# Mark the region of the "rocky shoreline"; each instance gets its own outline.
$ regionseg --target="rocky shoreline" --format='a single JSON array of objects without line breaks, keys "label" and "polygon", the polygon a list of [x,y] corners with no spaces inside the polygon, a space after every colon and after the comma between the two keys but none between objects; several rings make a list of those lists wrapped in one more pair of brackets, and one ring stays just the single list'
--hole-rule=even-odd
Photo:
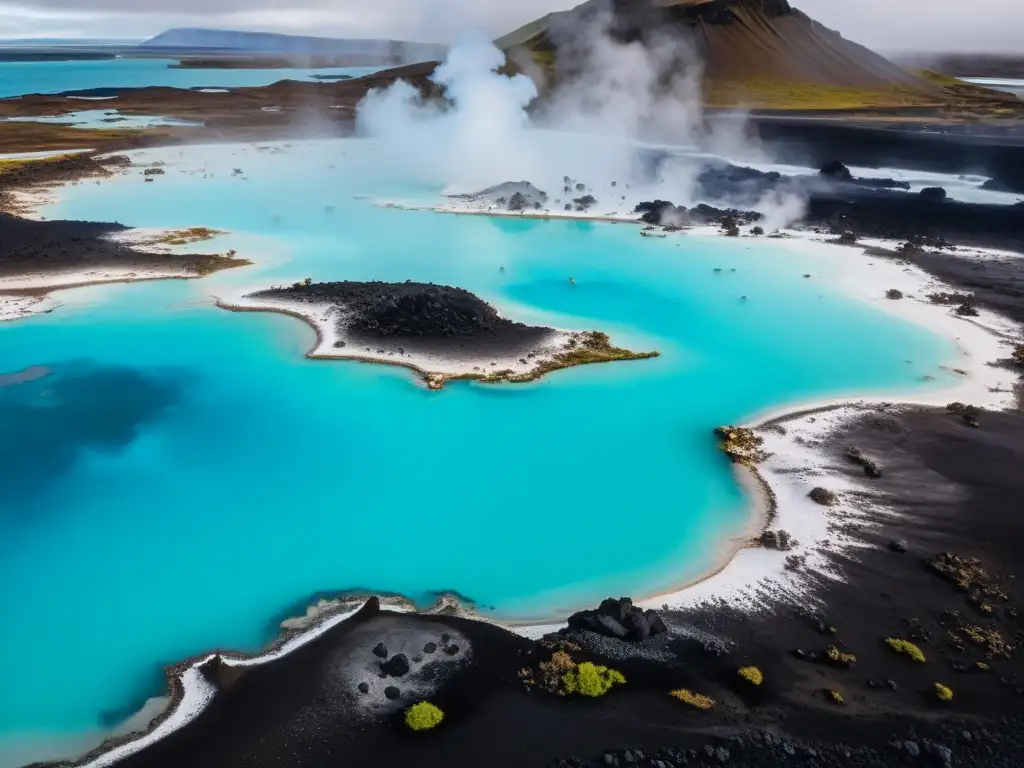
[{"label": "rocky shoreline", "polygon": [[658,352],[633,352],[613,346],[606,334],[596,331],[574,332],[526,325],[501,317],[493,307],[465,289],[426,283],[342,282],[318,283],[307,280],[285,287],[272,288],[217,303],[228,310],[277,312],[304,320],[317,332],[317,343],[307,357],[314,359],[344,359],[401,366],[417,372],[429,389],[441,389],[449,381],[473,380],[485,383],[521,383],[535,380],[553,371],[585,364],[653,358]]}]

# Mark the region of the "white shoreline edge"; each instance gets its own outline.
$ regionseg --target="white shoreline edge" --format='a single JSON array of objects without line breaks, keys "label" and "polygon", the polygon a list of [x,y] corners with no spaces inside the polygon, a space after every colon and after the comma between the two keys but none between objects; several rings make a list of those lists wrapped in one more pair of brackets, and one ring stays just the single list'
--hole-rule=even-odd
[{"label": "white shoreline edge", "polygon": [[[786,434],[762,431],[771,457],[759,466],[757,473],[778,499],[773,528],[784,528],[796,536],[800,544],[788,554],[807,557],[805,569],[820,573],[826,572],[824,549],[853,546],[853,542],[829,529],[836,514],[851,511],[844,504],[831,508],[821,507],[805,497],[812,486],[822,484],[840,493],[853,487],[838,473],[830,471],[826,460],[813,445],[869,404],[941,405],[957,399],[985,408],[1001,409],[1012,401],[1017,374],[988,364],[1009,356],[1009,339],[1020,338],[1021,326],[994,312],[981,309],[979,317],[968,321],[922,298],[926,292],[956,290],[919,269],[887,258],[874,259],[859,248],[825,244],[817,234],[788,230],[786,244],[823,258],[843,253],[852,258],[828,262],[840,272],[832,277],[842,292],[944,336],[956,345],[963,379],[955,385],[935,391],[858,397],[836,397],[777,406],[741,421],[757,429],[772,420],[786,419]],[[784,570],[784,553],[760,548],[743,547],[731,553],[715,572],[692,583],[636,601],[641,606],[683,608],[726,600],[752,612],[763,606],[765,593],[775,590],[803,592],[805,584],[801,573]],[[149,731],[79,764],[93,768],[102,768],[140,750],[190,722],[204,710],[214,692],[197,668],[216,655],[230,666],[257,666],[279,658],[316,638],[357,612],[359,607],[331,616],[264,653],[245,658],[212,652],[183,663],[178,679],[182,692],[176,704]],[[459,214],[640,223],[634,218],[617,214],[583,214],[576,212],[533,212],[515,213],[456,206],[424,206],[378,203],[389,207]],[[521,623],[498,621],[464,612],[460,614],[493,623],[528,637],[537,637],[565,626],[565,622]],[[670,233],[667,237],[720,235],[718,228],[704,227]],[[1024,256],[1003,251],[960,248],[978,258]],[[895,301],[883,297],[889,287],[901,290],[907,298]],[[895,242],[863,239],[859,245],[893,247]],[[804,413],[819,408],[832,408],[826,413]],[[383,605],[382,610],[409,610]],[[63,287],[74,285],[69,277]]]},{"label": "white shoreline edge", "polygon": [[306,354],[307,359],[328,360],[346,360],[399,366],[415,371],[425,382],[429,389],[440,389],[447,380],[470,377],[483,377],[496,372],[510,370],[516,375],[530,374],[544,358],[568,351],[567,341],[573,336],[585,332],[554,329],[530,350],[510,355],[492,355],[458,358],[435,354],[388,351],[378,351],[381,347],[366,347],[346,337],[338,328],[339,311],[333,304],[313,304],[270,298],[253,298],[248,292],[261,289],[248,288],[233,293],[227,298],[217,298],[217,306],[230,311],[269,312],[292,316],[305,321],[316,333],[316,343]]}]

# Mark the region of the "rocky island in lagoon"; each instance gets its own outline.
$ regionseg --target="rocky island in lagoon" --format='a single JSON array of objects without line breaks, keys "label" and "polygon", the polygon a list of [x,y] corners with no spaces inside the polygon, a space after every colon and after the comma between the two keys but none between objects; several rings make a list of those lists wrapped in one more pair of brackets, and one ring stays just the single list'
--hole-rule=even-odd
[{"label": "rocky island in lagoon", "polygon": [[[674,28],[702,27],[708,104],[739,98],[783,113],[753,121],[781,165],[749,165],[648,145],[640,162],[659,182],[560,168],[409,205],[382,183],[367,202],[350,179],[331,195],[320,176],[291,166],[338,161],[358,177],[387,152],[345,159],[347,144],[279,141],[311,98],[343,126],[367,92],[405,78],[428,96],[440,94],[433,63],[331,82],[99,95],[27,95],[1,110],[9,116],[74,114],[84,98],[114,98],[123,114],[150,114],[158,101],[179,124],[131,131],[13,122],[0,135],[9,151],[89,148],[79,159],[11,160],[0,166],[6,208],[0,282],[5,367],[0,386],[7,459],[5,538],[23,537],[3,568],[24,584],[8,610],[40,632],[33,647],[10,640],[20,667],[37,669],[37,686],[20,686],[16,667],[3,667],[18,701],[0,704],[0,757],[14,765],[64,756],[85,765],[180,766],[379,764],[598,765],[1012,765],[1018,760],[1016,522],[1022,425],[1011,405],[1023,354],[1015,144],[975,125],[976,141],[902,130],[903,109],[960,131],[963,114],[1018,109],[1007,95],[896,68],[779,2],[671,2],[657,12]],[[160,631],[148,638],[138,627],[107,635],[114,664],[85,640],[60,654],[47,651],[61,617],[35,609],[53,603],[36,563],[68,543],[105,554],[119,601],[138,567],[124,552],[176,571],[161,612],[133,602]],[[458,479],[437,467],[376,476],[367,467],[389,465],[371,417],[393,411],[406,421],[387,440],[429,435],[430,455],[460,456]],[[378,368],[303,362],[307,357],[353,359],[409,367],[433,390],[454,379],[517,383],[580,364],[661,356],[655,364],[592,367],[533,387],[455,387],[429,395]],[[782,90],[722,68],[730,39],[771,27],[786,44],[772,55],[756,44],[734,66],[779,77],[812,63],[826,83]],[[124,721],[147,644],[166,663],[171,695]],[[551,18],[502,38],[501,47],[557,76]],[[63,726],[43,684],[70,657],[103,679],[66,692]],[[72,489],[82,518],[125,539],[113,552],[83,526],[67,537],[68,512],[33,489]],[[115,623],[88,571],[81,572],[61,613],[87,626],[76,605]],[[885,126],[785,115],[814,101],[842,110],[881,109]],[[213,507],[171,501],[159,471],[140,472],[147,452],[175,469],[175,486],[203,488]],[[265,547],[248,530],[272,530],[280,571],[266,579],[239,555]],[[202,464],[239,478],[261,465],[260,487],[223,495]],[[164,532],[136,537],[113,510],[119,503],[142,509]],[[381,529],[351,511],[373,508],[385,522],[388,556],[352,550],[351,541],[380,541]],[[176,430],[215,414],[222,428],[180,451]],[[220,307],[299,316],[317,332],[312,350],[291,321],[218,312]],[[242,142],[217,148],[161,149],[213,131]],[[33,731],[88,734],[75,748],[14,737]],[[115,499],[92,474],[131,458]],[[469,425],[487,424],[487,457],[465,454]],[[269,181],[304,193],[267,207],[258,190]],[[61,287],[144,278],[147,285],[52,294]],[[301,605],[263,632],[244,631],[283,605]],[[643,38],[647,18],[625,14],[621,34]],[[688,164],[691,189],[665,188],[663,179]],[[240,584],[204,567],[233,557]],[[239,546],[204,558],[204,541],[230,538]],[[464,233],[489,247],[460,262]],[[310,447],[301,465],[269,443]],[[28,514],[50,526],[34,540],[20,523]],[[197,608],[208,614],[206,629],[178,643],[177,630],[198,628]],[[398,206],[478,215],[475,220],[399,210]],[[325,506],[316,479],[345,488]],[[260,518],[263,507],[288,508],[287,523]],[[85,727],[107,689],[102,727]],[[801,212],[780,223],[786,199],[800,200]],[[60,218],[128,221],[136,230]],[[203,276],[188,287],[147,280]],[[369,596],[388,587],[417,601]],[[443,487],[439,513],[422,494]],[[518,541],[518,561],[497,548]],[[191,575],[174,552],[192,554]],[[73,188],[100,179],[87,197]],[[375,253],[356,245],[371,232]]]}]

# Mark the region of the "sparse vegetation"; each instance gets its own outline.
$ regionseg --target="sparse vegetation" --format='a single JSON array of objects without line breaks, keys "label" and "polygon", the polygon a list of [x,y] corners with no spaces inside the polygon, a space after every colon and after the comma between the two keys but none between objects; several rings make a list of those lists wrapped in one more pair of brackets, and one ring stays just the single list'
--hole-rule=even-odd
[{"label": "sparse vegetation", "polygon": [[764,679],[763,674],[759,668],[755,666],[748,666],[739,668],[738,673],[741,678],[753,686],[758,686],[762,685]]},{"label": "sparse vegetation", "polygon": [[670,692],[669,695],[690,706],[696,709],[704,711],[708,711],[714,708],[716,703],[715,700],[710,697],[695,693],[687,689],[678,689]]},{"label": "sparse vegetation", "polygon": [[1009,658],[1016,650],[1015,646],[1006,640],[998,630],[977,625],[966,625],[950,632],[954,640],[960,640],[959,632],[977,646],[984,648],[989,658]]},{"label": "sparse vegetation", "polygon": [[614,685],[625,684],[626,680],[622,673],[602,665],[597,665],[591,662],[584,662],[563,674],[562,683],[566,694],[577,694],[589,697],[600,697],[609,691]]},{"label": "sparse vegetation", "polygon": [[835,493],[822,487],[816,487],[809,492],[808,496],[819,505],[826,506],[832,506],[837,502],[838,498]]},{"label": "sparse vegetation", "polygon": [[933,687],[933,691],[936,698],[941,702],[950,702],[953,698],[953,691],[948,687],[939,683],[935,683]]},{"label": "sparse vegetation", "polygon": [[158,245],[183,246],[211,239],[225,233],[206,227],[193,227],[185,229],[168,231],[143,241],[144,245]]},{"label": "sparse vegetation", "polygon": [[722,441],[720,447],[723,452],[735,463],[752,466],[765,460],[770,455],[762,449],[764,438],[756,434],[751,428],[730,426],[722,426],[714,430],[716,436]]},{"label": "sparse vegetation", "polygon": [[855,655],[850,653],[846,653],[842,651],[835,645],[830,645],[826,650],[826,656],[831,663],[839,665],[849,667],[853,666],[857,660]]},{"label": "sparse vegetation", "polygon": [[974,666],[977,670],[982,672],[986,672],[990,671],[990,665],[985,662],[981,661],[976,661]]},{"label": "sparse vegetation", "polygon": [[962,557],[944,551],[926,563],[930,569],[965,593],[970,604],[980,610],[982,606],[991,606],[1009,601],[1008,595],[995,576],[984,567],[978,558]]},{"label": "sparse vegetation", "polygon": [[1024,367],[1024,343],[1019,343],[1014,345],[1014,350],[1011,358],[1014,364],[1021,367]]},{"label": "sparse vegetation", "polygon": [[727,79],[706,79],[703,85],[705,102],[709,107],[726,107],[745,106],[751,108],[774,109],[830,110],[941,106],[945,100],[939,91],[901,86],[879,89],[868,89],[828,85],[815,82],[764,78]]},{"label": "sparse vegetation", "polygon": [[[560,649],[553,652],[549,660],[539,664],[539,685],[545,690],[562,696],[575,694],[590,697],[599,697],[608,692],[614,685],[625,684],[626,680],[623,674],[617,670],[589,662],[577,664],[565,650]],[[528,686],[534,682],[529,670],[521,670],[519,675]]]},{"label": "sparse vegetation", "polygon": [[896,652],[907,656],[913,661],[919,663],[926,663],[926,657],[918,646],[905,639],[893,638],[887,638],[885,642],[887,646]]},{"label": "sparse vegetation", "polygon": [[658,357],[660,353],[655,351],[638,353],[612,346],[607,334],[597,331],[574,333],[567,342],[565,351],[555,354],[551,358],[541,359],[533,369],[522,373],[517,373],[508,369],[497,371],[482,377],[470,376],[466,378],[476,378],[485,383],[496,383],[506,381],[516,383],[533,381],[551,372],[580,365],[617,361],[648,359]]},{"label": "sparse vegetation", "polygon": [[973,295],[969,294],[954,292],[936,292],[928,295],[929,300],[933,303],[943,305],[963,304],[973,301]]},{"label": "sparse vegetation", "polygon": [[835,705],[840,706],[844,704],[844,699],[841,694],[837,691],[833,690],[828,690],[826,694],[829,700]]},{"label": "sparse vegetation", "polygon": [[441,723],[444,718],[444,714],[441,709],[429,702],[417,702],[409,708],[406,713],[405,718],[406,725],[413,731],[422,731],[432,729]]},{"label": "sparse vegetation", "polygon": [[252,262],[246,259],[236,257],[235,252],[232,251],[227,254],[218,256],[212,256],[201,259],[195,265],[195,271],[197,275],[204,276],[228,268],[244,266],[252,264]]}]

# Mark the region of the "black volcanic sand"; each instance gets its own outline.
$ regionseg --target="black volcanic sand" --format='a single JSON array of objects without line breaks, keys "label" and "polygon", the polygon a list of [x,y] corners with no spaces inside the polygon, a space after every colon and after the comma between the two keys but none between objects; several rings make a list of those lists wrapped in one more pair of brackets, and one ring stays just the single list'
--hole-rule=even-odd
[{"label": "black volcanic sand", "polygon": [[[111,235],[130,229],[119,224],[56,220],[52,221],[35,221],[0,212],[0,277],[54,274],[90,269],[153,270],[178,271],[199,276],[215,270],[248,263],[214,254],[173,254],[147,253],[107,239]],[[37,295],[46,291],[13,289],[0,291],[9,295]]]},{"label": "black volcanic sand", "polygon": [[[1017,255],[1001,256],[988,255],[982,259],[959,256],[955,251],[922,249],[899,253],[896,257],[906,260],[942,280],[957,286],[958,290],[973,294],[975,303],[997,311],[1019,322],[1024,322],[1024,259]],[[883,252],[879,255],[892,255]],[[1021,215],[1024,222],[1024,210]]]},{"label": "black volcanic sand", "polygon": [[526,354],[545,342],[554,332],[552,328],[530,326],[501,317],[493,307],[465,289],[428,283],[405,282],[399,283],[342,281],[271,289],[251,294],[252,298],[284,299],[294,304],[332,305],[338,309],[338,328],[349,342],[346,350],[356,354],[366,347],[404,354],[419,352],[471,357],[518,355]]},{"label": "black volcanic sand", "polygon": [[[1019,501],[1024,490],[1024,414],[982,413],[978,429],[935,409],[903,410],[869,408],[825,446],[837,468],[861,484],[851,501],[886,500],[896,511],[877,516],[878,527],[858,531],[854,517],[843,524],[867,546],[853,558],[839,553],[829,556],[845,582],[807,574],[824,606],[811,611],[805,599],[783,594],[764,595],[771,612],[744,616],[723,604],[682,612],[661,612],[671,631],[637,645],[584,633],[565,633],[585,649],[571,652],[576,660],[602,660],[625,673],[628,683],[597,700],[566,698],[522,686],[517,671],[551,655],[542,645],[481,622],[441,616],[378,614],[374,600],[362,613],[283,658],[241,674],[211,663],[205,673],[220,689],[211,706],[190,725],[117,765],[138,768],[297,766],[524,766],[643,765],[838,766],[959,765],[1005,767],[1024,761],[1022,652],[992,660],[971,643],[957,652],[947,633],[965,623],[998,630],[1012,643],[1022,627],[1012,608],[1023,595],[1013,574],[1021,568],[1024,522]],[[461,634],[463,658],[444,656],[429,675],[415,666],[408,683],[375,677],[373,646],[403,636],[438,643],[440,633]],[[979,558],[1007,594],[984,616],[969,602],[969,595],[924,565],[943,551]],[[447,718],[434,732],[416,735],[405,729],[400,710],[422,696],[442,707]],[[698,712],[667,696],[669,690],[682,686],[713,697],[719,702],[714,712]],[[795,657],[793,650],[820,654],[832,643],[857,657],[852,669]],[[928,659],[923,665],[892,653],[882,642],[885,637],[914,638]],[[852,443],[883,465],[883,478],[869,480],[844,455]],[[760,689],[741,685],[735,670],[746,664],[758,665],[766,677]],[[379,688],[393,684],[406,692],[391,710],[379,698]],[[936,681],[953,689],[954,701],[942,705],[927,694]],[[839,707],[823,699],[823,689],[839,690],[846,702]],[[906,553],[891,551],[888,541],[905,539]],[[973,671],[972,662],[985,659],[991,671]],[[437,679],[437,690],[411,688]],[[356,686],[365,679],[372,693],[362,695]]]}]

